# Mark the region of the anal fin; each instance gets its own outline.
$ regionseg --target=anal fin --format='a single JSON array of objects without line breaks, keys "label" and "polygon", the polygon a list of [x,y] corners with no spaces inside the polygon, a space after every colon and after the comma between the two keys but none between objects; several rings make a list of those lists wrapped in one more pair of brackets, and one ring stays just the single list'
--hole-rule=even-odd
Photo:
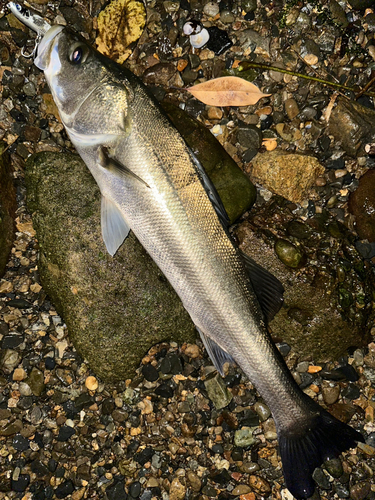
[{"label": "anal fin", "polygon": [[220,374],[220,375],[224,377],[224,365],[226,362],[234,364],[235,362],[231,355],[224,350],[214,341],[203,332],[196,326],[197,329],[201,337],[203,343],[215,367]]},{"label": "anal fin", "polygon": [[114,255],[129,233],[130,229],[122,214],[115,204],[106,197],[102,196],[101,203],[101,222],[102,236],[108,252],[112,256]]}]

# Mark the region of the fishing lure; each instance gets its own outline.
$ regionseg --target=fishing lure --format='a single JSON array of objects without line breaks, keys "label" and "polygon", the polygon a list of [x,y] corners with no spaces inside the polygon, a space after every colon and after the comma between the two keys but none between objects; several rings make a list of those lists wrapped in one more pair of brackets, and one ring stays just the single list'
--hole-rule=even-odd
[{"label": "fishing lure", "polygon": [[33,11],[22,5],[18,3],[14,2],[9,2],[7,5],[9,9],[13,14],[19,20],[28,27],[37,33],[34,47],[31,53],[26,53],[23,47],[21,54],[25,57],[29,58],[35,56],[36,50],[39,44],[41,39],[45,34],[51,27],[51,25],[39,15]]}]

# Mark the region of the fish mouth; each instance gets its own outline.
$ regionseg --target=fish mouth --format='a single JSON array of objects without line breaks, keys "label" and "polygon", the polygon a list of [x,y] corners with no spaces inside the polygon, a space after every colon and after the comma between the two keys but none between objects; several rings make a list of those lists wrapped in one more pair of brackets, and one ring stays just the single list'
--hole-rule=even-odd
[{"label": "fish mouth", "polygon": [[44,71],[47,67],[50,59],[51,45],[52,40],[65,28],[65,26],[59,25],[55,25],[50,28],[46,33],[38,46],[37,52],[37,56],[35,59],[34,63],[40,70]]}]

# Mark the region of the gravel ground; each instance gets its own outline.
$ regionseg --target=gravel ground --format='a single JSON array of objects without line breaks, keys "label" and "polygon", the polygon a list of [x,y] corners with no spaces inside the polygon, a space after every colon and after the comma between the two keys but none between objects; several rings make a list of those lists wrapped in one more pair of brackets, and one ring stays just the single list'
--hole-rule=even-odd
[{"label": "gravel ground", "polygon": [[[172,343],[155,346],[145,357],[134,378],[114,385],[98,381],[69,341],[68,331],[40,285],[37,262],[38,245],[25,204],[24,162],[31,153],[44,150],[59,151],[72,148],[59,120],[40,72],[19,51],[32,36],[4,15],[0,20],[0,49],[2,88],[0,111],[0,135],[6,143],[15,173],[18,205],[16,238],[4,276],[0,282],[0,337],[1,345],[0,388],[0,499],[104,498],[120,500],[128,498],[201,499],[212,497],[247,500],[264,497],[291,498],[284,486],[273,419],[256,391],[237,369],[231,368],[224,379],[217,375],[201,344],[177,346]],[[317,196],[298,207],[302,220],[313,208],[326,207],[334,217],[354,230],[347,206],[348,195],[357,188],[359,177],[373,167],[372,156],[348,157],[343,145],[331,141],[320,117],[334,95],[333,90],[316,81],[308,84],[290,75],[270,71],[260,72],[255,81],[265,93],[272,92],[272,97],[247,108],[209,108],[191,98],[180,88],[198,79],[220,76],[226,70],[235,72],[235,62],[240,58],[289,66],[295,70],[330,80],[330,73],[347,86],[364,85],[371,79],[375,56],[373,43],[375,16],[365,1],[351,2],[354,8],[334,2],[288,3],[221,0],[220,4],[183,0],[179,2],[148,2],[147,28],[127,64],[139,75],[144,74],[158,97],[185,103],[185,109],[215,131],[226,149],[246,171],[250,160],[260,148],[251,133],[240,133],[256,125],[263,138],[276,138],[284,150],[303,150],[318,157],[327,169],[319,181]],[[375,498],[374,474],[375,468],[375,344],[352,350],[344,357],[322,366],[300,357],[286,343],[279,346],[300,385],[308,394],[365,435],[366,443],[317,469],[313,476],[318,486],[314,498],[349,498],[356,500]],[[102,3],[62,1],[39,2],[36,6],[51,22],[67,22],[95,39],[95,21]],[[192,51],[189,38],[181,36],[184,21],[191,18],[201,20],[206,28],[218,27],[226,32],[231,42],[219,37],[219,46]],[[370,244],[364,257],[371,273],[374,256]],[[271,194],[262,190],[257,203],[260,207]],[[364,95],[360,99],[369,109],[373,108],[372,98]]]}]

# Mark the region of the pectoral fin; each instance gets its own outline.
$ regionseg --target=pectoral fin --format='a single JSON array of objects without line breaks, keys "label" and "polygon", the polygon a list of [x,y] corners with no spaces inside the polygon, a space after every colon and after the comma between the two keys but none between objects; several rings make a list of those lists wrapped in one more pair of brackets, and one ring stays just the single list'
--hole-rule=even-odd
[{"label": "pectoral fin", "polygon": [[214,341],[203,332],[196,326],[197,329],[201,337],[203,343],[206,349],[209,356],[218,372],[224,377],[224,365],[226,362],[234,364],[235,362],[231,355],[224,350]]},{"label": "pectoral fin", "polygon": [[115,175],[126,177],[130,177],[139,181],[145,185],[145,186],[149,187],[149,185],[141,178],[133,172],[127,167],[115,159],[110,157],[109,153],[107,148],[103,146],[98,146],[98,162],[101,167],[106,169],[106,170],[110,171]]},{"label": "pectoral fin", "polygon": [[108,252],[112,256],[114,255],[129,233],[130,229],[121,212],[113,202],[102,196],[101,203],[101,220],[102,236]]}]

